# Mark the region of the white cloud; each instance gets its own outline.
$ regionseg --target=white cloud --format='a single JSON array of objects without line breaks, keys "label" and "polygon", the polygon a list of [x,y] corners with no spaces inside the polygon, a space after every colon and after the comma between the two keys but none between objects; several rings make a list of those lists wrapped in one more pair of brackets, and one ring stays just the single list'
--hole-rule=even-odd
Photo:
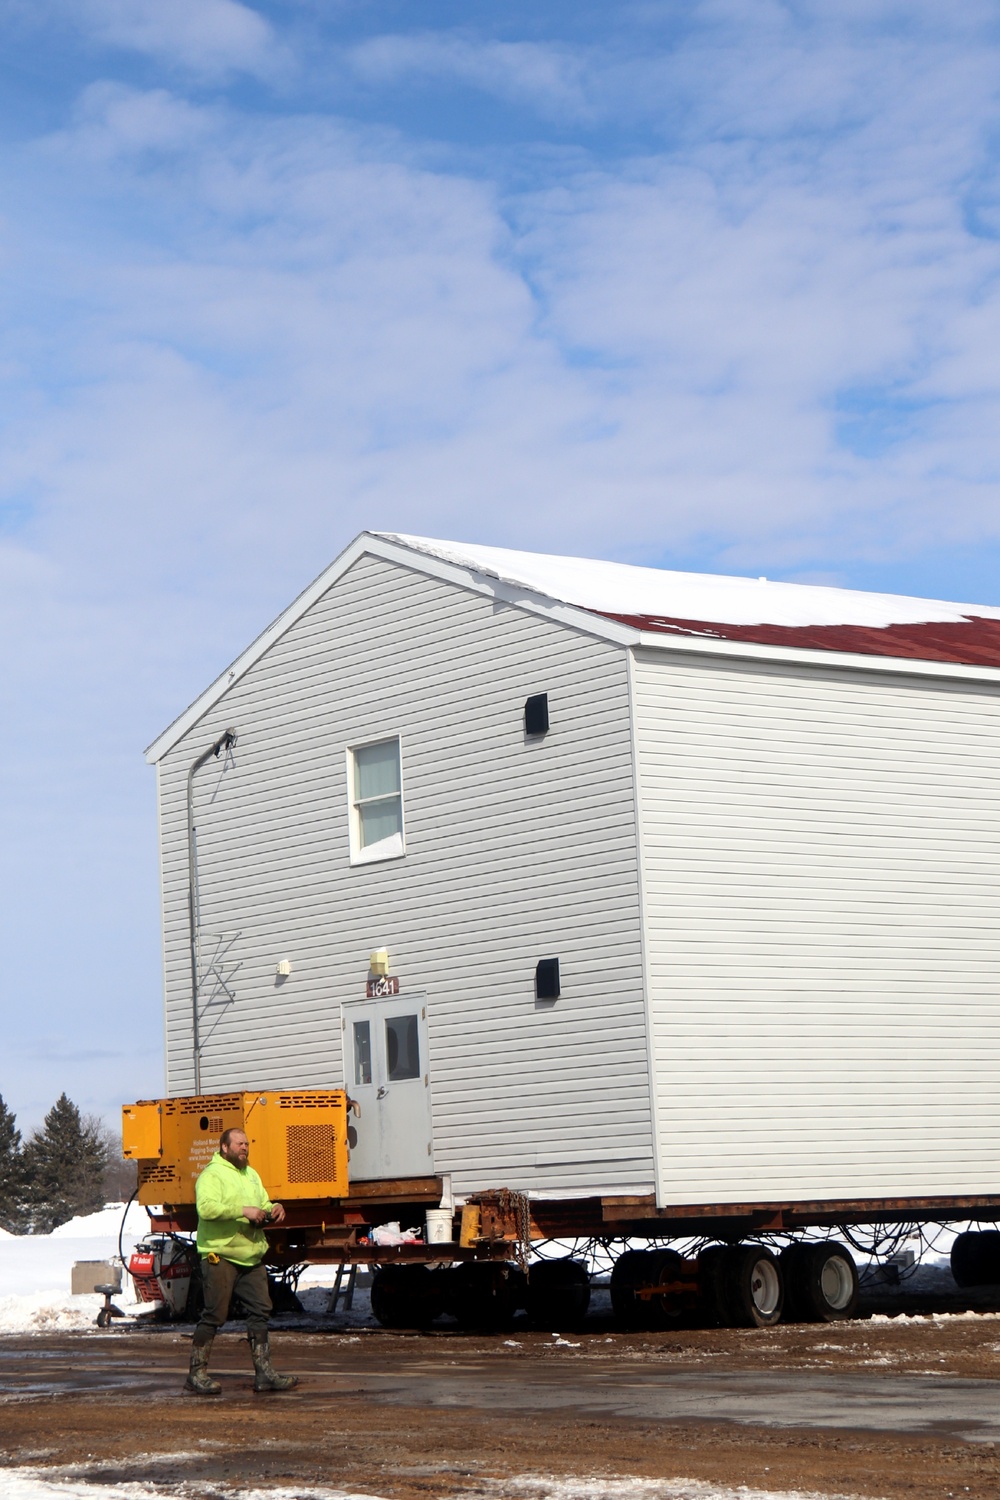
[{"label": "white cloud", "polygon": [[549,44],[481,40],[458,32],[379,36],[355,46],[347,56],[354,71],[368,83],[384,86],[403,79],[456,81],[509,102],[527,103],[546,116],[580,116],[590,111],[583,83],[587,68],[586,56],[567,48]]},{"label": "white cloud", "polygon": [[78,27],[93,45],[144,55],[158,63],[201,78],[224,79],[240,72],[269,78],[288,65],[289,53],[279,42],[271,26],[257,10],[236,0],[40,0],[40,5],[28,7],[37,23],[54,16],[62,24]]},{"label": "white cloud", "polygon": [[[195,527],[206,570],[264,548],[271,514],[281,513],[280,536],[267,547],[268,568],[297,583],[306,537],[329,537],[329,551],[365,523],[620,554],[707,544],[774,548],[789,566],[821,564],[831,547],[879,555],[906,510],[908,534],[997,535],[1000,447],[984,424],[969,465],[969,430],[999,393],[989,351],[1000,308],[994,288],[995,246],[965,228],[960,188],[992,94],[978,65],[958,90],[957,59],[923,60],[921,96],[938,104],[927,122],[899,76],[854,128],[796,149],[718,134],[616,167],[567,171],[557,186],[514,192],[415,162],[411,147],[315,118],[254,123],[157,92],[102,86],[89,92],[76,126],[45,143],[48,170],[69,172],[84,151],[94,173],[87,192],[140,203],[152,218],[137,241],[75,245],[58,273],[71,302],[102,311],[62,331],[90,378],[52,410],[42,402],[7,452],[8,483],[43,475],[52,535],[71,536],[92,507],[130,545],[134,573],[170,578]],[[746,79],[731,61],[716,80],[736,121],[759,84],[751,48]],[[867,62],[852,55],[827,88],[853,100]]]}]

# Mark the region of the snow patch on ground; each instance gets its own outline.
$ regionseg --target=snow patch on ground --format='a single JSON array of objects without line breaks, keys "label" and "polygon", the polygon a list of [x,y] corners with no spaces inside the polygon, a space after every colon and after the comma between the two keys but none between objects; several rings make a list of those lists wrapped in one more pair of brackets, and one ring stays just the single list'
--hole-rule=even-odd
[{"label": "snow patch on ground", "polygon": [[[95,1328],[97,1314],[105,1302],[103,1296],[98,1294],[60,1296],[52,1293],[41,1292],[0,1299],[0,1334],[43,1333],[77,1331]],[[138,1310],[138,1306],[129,1302],[127,1298],[116,1298],[115,1303],[121,1311],[134,1315]]]},{"label": "snow patch on ground", "polygon": [[[348,1328],[358,1331],[377,1330],[380,1326],[372,1313],[368,1286],[356,1284],[352,1307],[346,1310],[341,1302],[331,1320],[337,1328]],[[331,1316],[328,1312],[331,1296],[330,1275],[329,1268],[312,1268],[325,1276],[325,1284],[307,1284],[305,1273],[299,1284],[298,1295],[305,1315],[311,1323],[321,1321]],[[294,1320],[294,1315],[289,1314],[289,1321]],[[278,1318],[279,1327],[282,1320]]]},{"label": "snow patch on ground", "polygon": [[[186,1500],[198,1500],[206,1493],[203,1485],[182,1481],[168,1487],[128,1481],[106,1484],[68,1477],[51,1477],[43,1471],[23,1467],[0,1470],[0,1500],[165,1500],[165,1496]],[[373,1496],[339,1490],[307,1488],[230,1489],[213,1483],[211,1493],[231,1496],[233,1500],[376,1500]]]},{"label": "snow patch on ground", "polygon": [[497,1482],[498,1493],[528,1497],[532,1500],[633,1500],[638,1495],[650,1500],[850,1500],[850,1497],[799,1491],[775,1491],[745,1486],[720,1486],[710,1482],[679,1478],[670,1480],[623,1478],[525,1478]]},{"label": "snow patch on ground", "polygon": [[[528,1476],[509,1480],[478,1479],[469,1496],[493,1495],[499,1500],[509,1497],[513,1500],[635,1500],[636,1495],[648,1500],[852,1500],[847,1496],[820,1495],[816,1492],[766,1490],[744,1486],[733,1487],[680,1478],[663,1480],[605,1477],[557,1478]],[[162,1500],[166,1497],[190,1500],[204,1494],[203,1486],[183,1480],[168,1487],[128,1481],[104,1484],[73,1476],[71,1471],[44,1471],[23,1467],[0,1470],[0,1500]],[[379,1500],[375,1495],[322,1487],[231,1488],[213,1484],[212,1493],[228,1495],[233,1500]]]},{"label": "snow patch on ground", "polygon": [[[0,1334],[59,1332],[93,1328],[104,1297],[94,1294],[73,1296],[70,1291],[72,1267],[76,1261],[111,1261],[118,1255],[118,1236],[125,1205],[110,1205],[92,1215],[73,1219],[48,1235],[5,1236],[0,1243]],[[121,1243],[127,1259],[136,1240],[148,1232],[148,1215],[140,1205],[131,1205]],[[140,1308],[132,1299],[132,1284],[127,1274],[123,1274],[121,1295],[114,1302],[124,1312],[134,1315]]]}]

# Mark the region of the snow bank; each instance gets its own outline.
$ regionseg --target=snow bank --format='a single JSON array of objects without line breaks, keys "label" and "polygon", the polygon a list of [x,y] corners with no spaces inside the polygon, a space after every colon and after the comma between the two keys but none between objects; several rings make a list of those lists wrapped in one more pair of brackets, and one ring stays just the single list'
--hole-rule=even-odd
[{"label": "snow bank", "polygon": [[[87,1216],[75,1217],[52,1231],[50,1235],[43,1238],[85,1238],[113,1236],[116,1243],[124,1208],[122,1203],[108,1204],[101,1210]],[[141,1204],[133,1203],[129,1207],[125,1223],[125,1234],[135,1239],[142,1237],[149,1230],[149,1220],[146,1210]]]},{"label": "snow bank", "polygon": [[[110,1260],[118,1255],[118,1234],[125,1205],[110,1205],[92,1215],[75,1219],[47,1235],[5,1236],[0,1243],[0,1334],[29,1333],[92,1328],[103,1299],[100,1295],[73,1296],[70,1292],[72,1265],[77,1261]],[[131,1205],[122,1242],[126,1258],[137,1240],[148,1231],[148,1215],[140,1205]],[[115,1303],[123,1311],[137,1311],[131,1300],[131,1280],[123,1275],[123,1291]]]}]

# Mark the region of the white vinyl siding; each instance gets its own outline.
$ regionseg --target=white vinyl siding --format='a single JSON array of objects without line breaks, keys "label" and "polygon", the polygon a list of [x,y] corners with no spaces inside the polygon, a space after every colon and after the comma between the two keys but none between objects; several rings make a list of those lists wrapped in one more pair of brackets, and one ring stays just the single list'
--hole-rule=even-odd
[{"label": "white vinyl siding", "polygon": [[647,953],[661,1200],[674,1205],[1000,1193],[1000,773],[1000,693],[994,687],[826,669],[673,657],[667,652],[638,651],[634,683]]},{"label": "white vinyl siding", "polygon": [[[363,997],[370,952],[385,945],[403,996],[426,993],[435,1170],[452,1173],[457,1193],[496,1184],[550,1193],[652,1190],[653,1176],[626,653],[621,648],[393,563],[367,556],[355,563],[233,686],[160,762],[169,1091],[178,1095],[192,1088],[186,892],[185,776],[196,755],[230,723],[240,735],[231,759],[207,763],[195,780],[204,955],[218,952],[218,975],[203,979],[203,1088],[341,1085],[345,1081],[340,1004]],[[402,743],[406,857],[350,864],[348,749],[385,740],[388,730]],[[539,957],[561,959],[562,996],[554,1005],[536,1006],[533,975]],[[553,727],[541,741],[524,737],[523,702],[539,689],[548,691]],[[275,963],[290,958],[294,973],[276,987]],[[347,1068],[354,1072],[353,1036],[348,1036]]]}]

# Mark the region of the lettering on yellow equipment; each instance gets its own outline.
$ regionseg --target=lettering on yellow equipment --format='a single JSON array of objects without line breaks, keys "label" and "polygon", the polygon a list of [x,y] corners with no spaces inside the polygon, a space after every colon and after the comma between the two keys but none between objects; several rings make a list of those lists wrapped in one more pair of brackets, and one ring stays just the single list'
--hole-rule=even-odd
[{"label": "lettering on yellow equipment", "polygon": [[123,1155],[137,1162],[140,1203],[181,1205],[193,1203],[195,1179],[218,1148],[220,1134],[229,1127],[244,1130],[250,1142],[250,1159],[275,1201],[337,1197],[348,1195],[347,1096],[344,1091],[316,1089],[237,1092],[143,1101],[122,1108]]}]

